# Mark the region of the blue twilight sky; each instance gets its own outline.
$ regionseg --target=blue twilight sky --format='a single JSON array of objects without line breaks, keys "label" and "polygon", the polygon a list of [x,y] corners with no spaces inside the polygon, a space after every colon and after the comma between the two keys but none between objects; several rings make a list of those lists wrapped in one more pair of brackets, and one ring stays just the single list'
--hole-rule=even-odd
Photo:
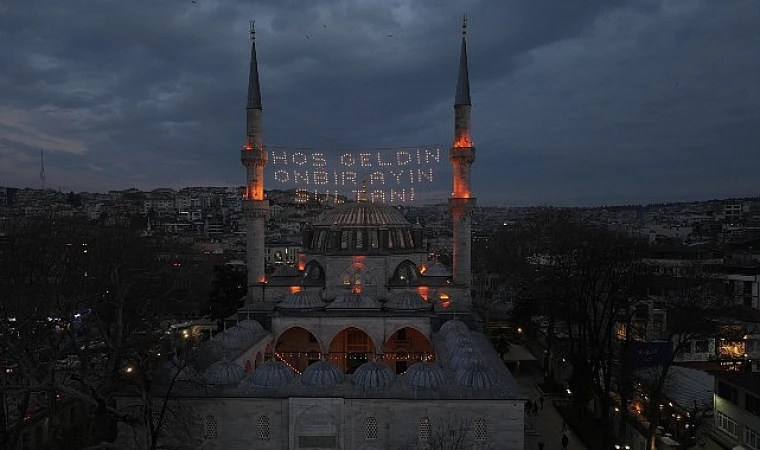
[{"label": "blue twilight sky", "polygon": [[[446,155],[453,133],[453,100],[458,62],[461,13],[469,13],[468,45],[477,159],[473,167],[474,190],[480,204],[499,205],[627,203],[758,195],[760,187],[760,5],[757,0],[239,0],[10,0],[0,3],[0,185],[39,187],[39,149],[44,146],[48,186],[68,191],[243,184],[244,176],[238,153],[244,141],[249,42],[248,21],[255,18],[264,115],[264,143],[272,147],[321,149],[441,146],[441,161],[434,182],[420,188],[430,198],[446,198],[451,187]],[[269,170],[266,188],[276,188]]]}]

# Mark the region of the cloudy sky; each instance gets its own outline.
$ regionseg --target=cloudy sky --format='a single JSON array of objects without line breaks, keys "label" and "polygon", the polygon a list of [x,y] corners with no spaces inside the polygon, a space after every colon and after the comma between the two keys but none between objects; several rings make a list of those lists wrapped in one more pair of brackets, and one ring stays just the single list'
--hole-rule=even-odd
[{"label": "cloudy sky", "polygon": [[468,46],[473,105],[473,132],[478,156],[473,168],[474,190],[480,204],[500,205],[633,203],[759,195],[760,183],[760,3],[756,0],[307,0],[10,0],[0,3],[0,186],[39,187],[39,152],[44,147],[48,186],[70,191],[242,184],[245,175],[238,154],[245,137],[245,109],[249,50],[248,21],[255,18],[264,114],[264,143],[270,147],[309,148],[308,152],[360,148],[441,146],[442,163],[429,190],[445,195],[451,184],[445,156],[452,139],[453,111],[462,11],[469,13]]}]

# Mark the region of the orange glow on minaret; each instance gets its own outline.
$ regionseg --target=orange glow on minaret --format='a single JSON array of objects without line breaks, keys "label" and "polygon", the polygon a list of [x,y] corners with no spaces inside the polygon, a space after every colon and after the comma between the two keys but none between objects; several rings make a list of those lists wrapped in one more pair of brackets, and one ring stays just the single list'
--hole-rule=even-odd
[{"label": "orange glow on minaret", "polygon": [[471,104],[466,43],[467,19],[466,14],[463,19],[459,70],[455,97],[454,112],[454,138],[452,146],[449,152],[449,160],[452,166],[453,177],[452,192],[449,202],[449,209],[452,217],[453,227],[453,279],[454,283],[470,286],[471,282],[471,251],[470,247],[471,237],[471,213],[475,205],[471,187],[471,167],[475,160],[475,150],[471,133]]}]

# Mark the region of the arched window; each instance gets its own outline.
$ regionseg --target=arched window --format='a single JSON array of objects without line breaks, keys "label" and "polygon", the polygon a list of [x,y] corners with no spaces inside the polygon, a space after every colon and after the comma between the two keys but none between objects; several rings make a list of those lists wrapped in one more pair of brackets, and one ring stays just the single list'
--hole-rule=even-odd
[{"label": "arched window", "polygon": [[217,422],[216,417],[208,415],[204,418],[203,427],[203,438],[216,438],[218,433]]},{"label": "arched window", "polygon": [[482,442],[487,440],[487,431],[485,419],[481,418],[477,418],[474,420],[473,429],[474,433],[475,441]]},{"label": "arched window", "polygon": [[378,429],[377,419],[374,417],[367,417],[365,420],[365,440],[373,440],[377,439]]},{"label": "arched window", "polygon": [[257,425],[257,438],[260,440],[270,440],[270,420],[268,416],[262,416],[258,418]]},{"label": "arched window", "polygon": [[406,260],[398,265],[395,270],[390,282],[394,284],[404,284],[417,283],[419,280],[419,275],[417,267],[412,261]]},{"label": "arched window", "polygon": [[430,440],[431,434],[431,426],[429,418],[425,417],[420,419],[419,426],[419,441],[426,442]]}]

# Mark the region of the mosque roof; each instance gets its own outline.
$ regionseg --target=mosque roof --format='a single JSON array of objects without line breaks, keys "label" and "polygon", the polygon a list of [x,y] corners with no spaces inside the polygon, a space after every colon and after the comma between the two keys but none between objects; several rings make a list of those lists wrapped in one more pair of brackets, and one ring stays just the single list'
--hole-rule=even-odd
[{"label": "mosque roof", "polygon": [[391,384],[395,380],[395,375],[391,369],[384,363],[376,361],[370,361],[359,366],[353,374],[352,380],[355,385],[368,389],[376,389],[383,388]]},{"label": "mosque roof", "polygon": [[307,368],[300,377],[301,383],[310,387],[321,388],[332,387],[342,383],[344,379],[343,373],[339,367],[328,361],[322,360],[314,363],[307,367]]},{"label": "mosque roof", "polygon": [[296,377],[293,370],[284,363],[280,361],[270,361],[256,369],[241,382],[241,387],[267,388],[284,386]]},{"label": "mosque roof", "polygon": [[318,293],[301,291],[297,293],[291,294],[285,297],[277,306],[280,309],[296,309],[307,310],[323,308],[326,306]]},{"label": "mosque roof", "polygon": [[238,364],[233,361],[223,359],[212,364],[205,370],[204,377],[207,383],[211,385],[234,385],[238,384],[245,374],[243,368]]},{"label": "mosque roof", "polygon": [[366,294],[350,292],[348,293],[343,293],[336,296],[335,300],[326,306],[326,309],[331,310],[378,310],[381,308],[381,304],[374,298]]},{"label": "mosque roof", "polygon": [[156,380],[157,382],[169,384],[173,381],[178,382],[199,383],[203,383],[203,377],[199,371],[193,366],[184,361],[174,358],[174,359],[166,361],[160,366]]},{"label": "mosque roof", "polygon": [[426,302],[421,295],[416,292],[410,291],[395,291],[391,293],[389,300],[382,306],[386,309],[391,310],[402,310],[413,311],[426,310],[431,308],[432,304]]},{"label": "mosque roof", "polygon": [[344,204],[324,213],[314,220],[313,226],[317,227],[324,226],[357,227],[401,226],[408,227],[412,225],[398,209],[384,204],[365,201],[358,201]]},{"label": "mosque roof", "polygon": [[497,382],[495,374],[493,372],[488,366],[481,362],[474,362],[469,364],[465,364],[455,371],[454,378],[455,382],[460,386],[475,389],[489,389]]},{"label": "mosque roof", "polygon": [[445,322],[440,328],[439,330],[444,336],[448,336],[452,331],[457,330],[465,332],[469,332],[469,327],[465,323],[458,319],[454,318]]}]

